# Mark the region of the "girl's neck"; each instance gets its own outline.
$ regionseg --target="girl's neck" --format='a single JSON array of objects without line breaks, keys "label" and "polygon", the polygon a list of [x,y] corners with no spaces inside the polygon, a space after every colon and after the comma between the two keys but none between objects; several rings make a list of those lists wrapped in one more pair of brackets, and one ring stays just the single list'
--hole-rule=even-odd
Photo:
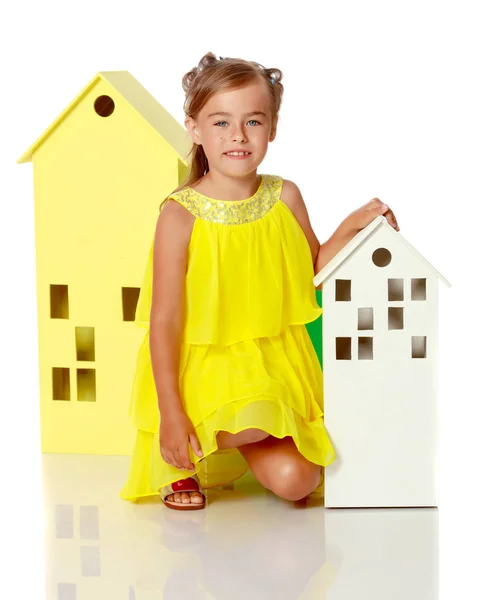
[{"label": "girl's neck", "polygon": [[190,187],[199,193],[212,198],[227,201],[236,201],[250,198],[255,195],[261,182],[261,176],[256,174],[256,172],[251,173],[244,177],[230,177],[209,171],[208,173],[198,180]]}]

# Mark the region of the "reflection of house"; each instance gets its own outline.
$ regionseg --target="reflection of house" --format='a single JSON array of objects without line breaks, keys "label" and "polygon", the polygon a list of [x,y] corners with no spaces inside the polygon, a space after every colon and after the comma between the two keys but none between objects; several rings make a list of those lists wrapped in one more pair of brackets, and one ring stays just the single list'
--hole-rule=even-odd
[{"label": "reflection of house", "polygon": [[337,460],[325,470],[325,507],[368,506],[437,506],[437,349],[438,277],[450,287],[449,282],[424,259],[383,217],[379,216],[351,240],[314,278],[314,285],[322,283],[324,396],[325,422],[337,453]]},{"label": "reflection of house", "polygon": [[128,415],[128,409],[137,351],[144,333],[133,324],[139,291],[161,201],[181,183],[189,169],[185,159],[191,144],[186,130],[127,71],[99,72],[17,162],[34,162],[34,184],[42,450],[46,452],[109,454],[130,454],[134,441],[134,430]]}]

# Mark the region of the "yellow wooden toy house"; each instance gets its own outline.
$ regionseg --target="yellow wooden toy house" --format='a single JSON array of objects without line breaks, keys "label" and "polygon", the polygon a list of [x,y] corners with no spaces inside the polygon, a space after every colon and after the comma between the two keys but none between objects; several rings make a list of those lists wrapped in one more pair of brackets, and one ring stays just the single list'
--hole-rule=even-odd
[{"label": "yellow wooden toy house", "polygon": [[33,162],[40,388],[42,452],[130,455],[136,434],[128,413],[136,356],[145,332],[135,326],[135,313],[147,257],[150,250],[161,201],[183,182],[190,168],[186,158],[191,146],[188,133],[127,70],[98,73],[17,162]]}]

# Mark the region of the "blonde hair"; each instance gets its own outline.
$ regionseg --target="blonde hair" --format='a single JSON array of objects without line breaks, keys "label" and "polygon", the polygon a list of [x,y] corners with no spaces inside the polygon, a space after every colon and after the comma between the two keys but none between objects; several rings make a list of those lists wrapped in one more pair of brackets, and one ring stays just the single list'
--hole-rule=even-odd
[{"label": "blonde hair", "polygon": [[[182,80],[182,86],[186,94],[184,105],[184,114],[196,120],[200,111],[212,96],[218,92],[240,88],[262,78],[267,82],[270,98],[273,121],[278,115],[283,97],[282,72],[276,68],[266,68],[258,63],[238,58],[217,58],[213,53],[209,52],[202,57],[197,66],[186,73]],[[188,155],[192,157],[190,170],[185,181],[169,194],[169,196],[197,181],[209,171],[208,161],[202,146],[194,143]],[[161,202],[160,211],[167,201],[168,197]]]}]

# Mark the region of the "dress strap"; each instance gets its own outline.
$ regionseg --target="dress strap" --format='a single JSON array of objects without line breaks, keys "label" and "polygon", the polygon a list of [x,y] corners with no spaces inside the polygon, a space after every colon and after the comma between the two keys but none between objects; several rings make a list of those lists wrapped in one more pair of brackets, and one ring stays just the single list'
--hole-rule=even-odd
[{"label": "dress strap", "polygon": [[188,187],[181,190],[169,196],[167,200],[173,200],[181,204],[192,214],[196,217],[204,220],[222,224],[236,225],[254,221],[266,215],[281,197],[283,179],[279,176],[262,174],[260,186],[254,195],[248,199],[236,201],[224,201],[208,197]]}]

